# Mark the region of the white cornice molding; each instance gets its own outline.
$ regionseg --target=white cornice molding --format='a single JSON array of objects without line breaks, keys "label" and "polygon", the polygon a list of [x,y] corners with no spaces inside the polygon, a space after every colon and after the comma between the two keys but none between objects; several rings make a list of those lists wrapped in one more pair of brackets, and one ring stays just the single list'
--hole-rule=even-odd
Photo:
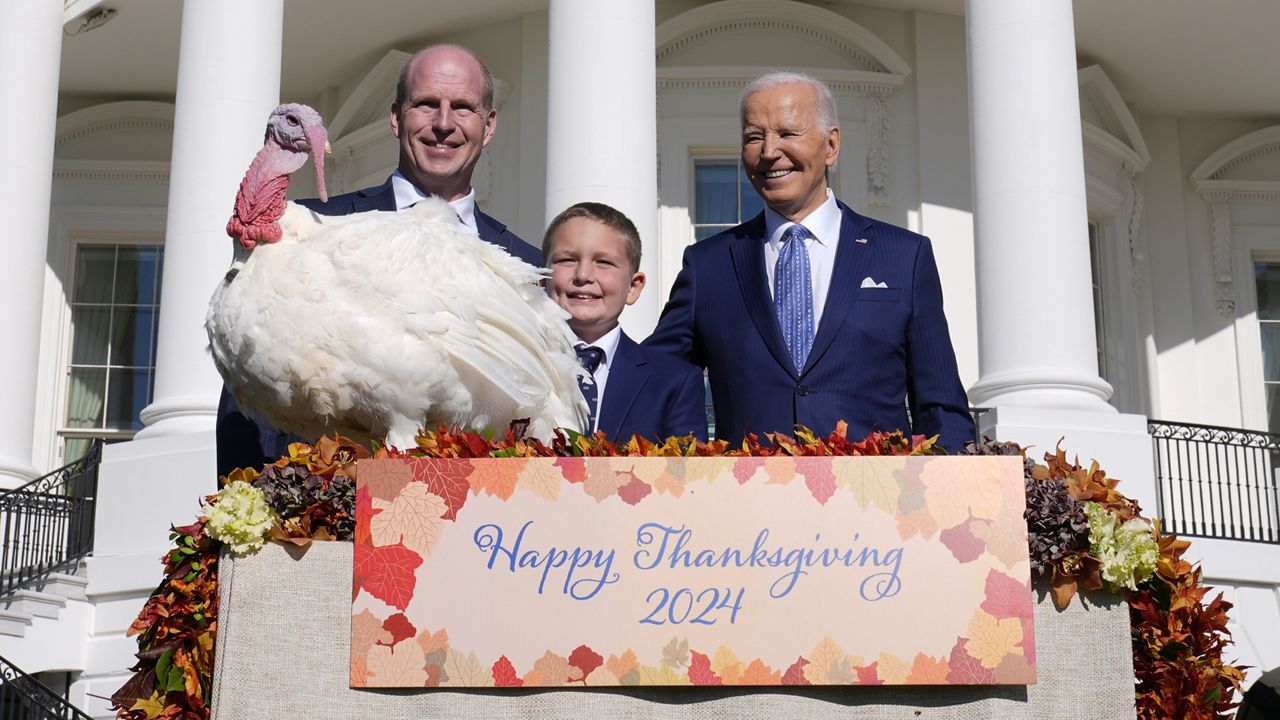
[{"label": "white cornice molding", "polygon": [[1253,181],[1231,180],[1225,176],[1233,169],[1245,163],[1263,156],[1280,152],[1280,124],[1249,133],[1227,144],[1212,154],[1195,169],[1189,177],[1196,189],[1203,194],[1209,189],[1220,192],[1231,187],[1246,189],[1256,186],[1266,192],[1265,186],[1277,184],[1269,181]]},{"label": "white cornice molding", "polygon": [[803,35],[844,55],[854,67],[867,72],[907,76],[911,71],[910,65],[885,43],[872,33],[848,18],[820,7],[787,0],[724,0],[689,10],[661,24],[656,31],[657,63],[686,47],[723,33],[750,30],[780,31]]},{"label": "white cornice molding", "polygon": [[1144,170],[1149,158],[1145,159],[1126,143],[1103,128],[1086,121],[1082,121],[1082,133],[1084,142],[1086,146],[1094,149],[1115,162],[1128,174],[1139,174]]},{"label": "white cornice molding", "polygon": [[54,160],[53,179],[63,181],[123,183],[149,183],[168,184],[171,163],[163,161],[123,161],[101,160]]},{"label": "white cornice molding", "polygon": [[128,129],[134,129],[171,134],[173,129],[174,104],[149,101],[123,101],[96,105],[58,118],[55,134],[55,150],[95,133]]},{"label": "white cornice molding", "polygon": [[[1122,138],[1104,128],[1093,126],[1115,141],[1119,147],[1111,146],[1103,152],[1113,152],[1118,155],[1117,159],[1125,163],[1125,171],[1132,173],[1142,172],[1150,161],[1150,154],[1137,123],[1120,93],[1102,68],[1098,64],[1078,70],[1078,82],[1081,93],[1086,94],[1093,100],[1094,104],[1122,132]],[[1092,124],[1084,123],[1086,127],[1086,140],[1088,140],[1087,127]]]},{"label": "white cornice molding", "polygon": [[392,49],[387,52],[360,81],[327,126],[331,138],[341,138],[349,128],[363,128],[378,119],[375,115],[385,120],[389,115],[391,105],[395,97],[396,85],[401,67],[412,57],[411,53]]},{"label": "white cornice molding", "polygon": [[[776,68],[765,66],[698,66],[694,67],[658,67],[656,72],[659,89],[722,89],[741,90],[747,83]],[[886,97],[903,84],[907,74],[900,74],[819,68],[796,68],[824,82],[836,93],[846,92],[859,95]]]}]

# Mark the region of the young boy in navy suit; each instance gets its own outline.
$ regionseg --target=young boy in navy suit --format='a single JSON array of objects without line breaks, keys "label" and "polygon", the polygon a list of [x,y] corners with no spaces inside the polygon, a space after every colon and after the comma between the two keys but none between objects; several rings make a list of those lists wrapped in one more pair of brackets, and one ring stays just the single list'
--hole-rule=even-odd
[{"label": "young boy in navy suit", "polygon": [[551,221],[544,236],[541,255],[551,274],[547,287],[552,298],[570,314],[569,325],[579,339],[577,355],[593,379],[581,383],[591,411],[591,431],[602,431],[611,439],[622,444],[638,434],[654,441],[692,434],[705,441],[707,433],[703,374],[700,368],[666,354],[641,347],[622,332],[618,319],[625,306],[636,302],[645,285],[645,275],[639,271],[642,245],[635,225],[620,211],[602,203],[582,202],[568,208]]}]

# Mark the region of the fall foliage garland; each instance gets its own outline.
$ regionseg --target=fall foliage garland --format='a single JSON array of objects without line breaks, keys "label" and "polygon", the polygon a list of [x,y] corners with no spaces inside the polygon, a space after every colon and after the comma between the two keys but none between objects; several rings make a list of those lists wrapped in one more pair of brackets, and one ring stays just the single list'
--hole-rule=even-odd
[{"label": "fall foliage garland", "polygon": [[[270,539],[304,545],[316,540],[350,541],[354,534],[356,461],[370,457],[479,458],[487,457],[732,456],[830,456],[942,454],[932,440],[895,433],[873,433],[861,442],[849,441],[843,425],[824,439],[799,428],[795,438],[772,434],[767,445],[752,436],[733,449],[725,441],[699,442],[692,438],[671,438],[659,445],[639,438],[618,445],[599,435],[561,434],[550,444],[520,438],[510,429],[500,441],[444,429],[419,435],[417,449],[406,453],[375,452],[343,438],[322,438],[316,445],[292,444],[288,455],[261,470],[240,469],[221,479],[224,487],[240,481],[260,489],[277,516],[269,531]],[[1244,668],[1224,662],[1223,653],[1228,644],[1227,613],[1231,606],[1219,595],[1206,605],[1200,571],[1181,558],[1190,543],[1160,533],[1158,522],[1150,529],[1159,555],[1153,572],[1128,593],[1134,658],[1137,717],[1141,720],[1174,717],[1205,720],[1228,717],[1242,684]],[[210,535],[207,513],[191,525],[172,528],[173,549],[164,556],[165,577],[128,631],[140,641],[133,677],[111,697],[119,718],[126,720],[204,720],[209,717],[214,645],[218,616],[217,569],[222,543]],[[1115,490],[1118,480],[1107,478],[1096,462],[1086,469],[1058,449],[1040,465],[1026,458],[1027,512],[1033,574],[1048,582],[1057,608],[1065,608],[1076,593],[1113,584],[1103,577],[1107,567],[1090,544],[1089,503],[1095,504],[1093,516],[1125,522],[1140,518],[1138,505]],[[966,454],[1023,455],[1017,444],[986,442],[968,447]]]}]

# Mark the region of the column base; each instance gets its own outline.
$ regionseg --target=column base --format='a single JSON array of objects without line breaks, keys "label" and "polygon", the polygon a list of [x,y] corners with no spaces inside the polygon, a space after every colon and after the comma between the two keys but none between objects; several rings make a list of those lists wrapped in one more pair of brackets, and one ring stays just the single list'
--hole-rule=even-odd
[{"label": "column base", "polygon": [[18,458],[12,458],[0,457],[0,489],[10,489],[18,487],[37,478],[42,474],[26,460]]},{"label": "column base", "polygon": [[1107,412],[1090,412],[1064,409],[1004,406],[995,408],[979,416],[979,433],[1001,441],[1011,441],[1028,448],[1027,456],[1041,463],[1046,453],[1053,453],[1060,443],[1069,458],[1086,466],[1095,459],[1110,478],[1121,479],[1120,492],[1137,501],[1147,517],[1157,517],[1153,448],[1145,416],[1118,413],[1108,405]]},{"label": "column base", "polygon": [[976,407],[999,407],[1010,406],[1034,408],[1052,408],[1113,414],[1117,411],[1107,403],[1114,389],[1098,376],[1066,370],[1020,370],[983,375],[969,390],[970,399]]},{"label": "column base", "polygon": [[136,434],[135,438],[142,439],[213,431],[216,427],[217,413],[217,399],[210,401],[206,395],[168,398],[152,403],[141,411],[140,417],[145,427]]}]

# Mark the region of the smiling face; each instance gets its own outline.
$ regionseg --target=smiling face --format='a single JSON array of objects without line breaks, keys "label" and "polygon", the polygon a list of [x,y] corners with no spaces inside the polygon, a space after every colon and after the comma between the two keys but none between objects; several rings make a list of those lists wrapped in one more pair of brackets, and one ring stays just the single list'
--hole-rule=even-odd
[{"label": "smiling face", "polygon": [[817,91],[805,83],[791,83],[767,88],[754,92],[745,99],[742,109],[742,161],[750,182],[769,207],[793,221],[799,221],[825,202],[827,189],[826,170],[836,163],[840,147],[839,127],[825,129],[820,126]]},{"label": "smiling face", "polygon": [[559,305],[570,313],[569,325],[580,338],[590,344],[614,328],[624,307],[635,302],[644,287],[645,275],[634,268],[628,258],[626,239],[617,231],[600,221],[584,217],[575,217],[560,224],[551,236],[547,252],[547,262],[552,272],[547,291]]},{"label": "smiling face", "polygon": [[406,78],[406,96],[403,103],[397,102],[392,105],[391,123],[394,134],[399,140],[399,169],[403,175],[425,192],[450,200],[465,196],[470,190],[472,173],[483,148],[491,142],[496,128],[496,111],[483,105],[485,83],[483,69],[475,58],[460,48],[440,47],[421,52],[413,61]]}]

